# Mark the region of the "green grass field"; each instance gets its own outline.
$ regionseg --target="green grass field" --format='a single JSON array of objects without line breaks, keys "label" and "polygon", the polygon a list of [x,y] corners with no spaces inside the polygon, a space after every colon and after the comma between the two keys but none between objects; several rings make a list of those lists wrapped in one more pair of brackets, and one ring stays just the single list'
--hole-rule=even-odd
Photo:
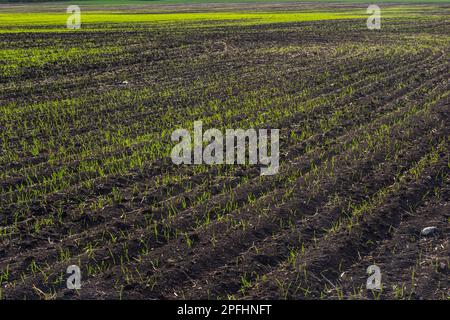
[{"label": "green grass field", "polygon": [[[370,2],[363,0],[278,0],[280,1],[274,0],[128,0],[79,0],[78,3],[97,5],[115,5],[120,4],[124,5],[147,4],[192,4],[225,3],[287,3],[291,2],[298,3],[350,3],[361,3],[365,4]],[[443,3],[449,2],[445,0],[380,0],[376,3],[412,3],[416,4]],[[49,3],[54,2],[65,2],[60,0],[0,0],[0,3],[34,3],[45,2]],[[69,3],[69,0],[65,1]]]},{"label": "green grass field", "polygon": [[[120,8],[102,10],[96,6],[94,11],[89,5],[85,10],[82,5],[82,19],[83,29],[91,29],[102,28],[106,25],[119,24],[123,26],[152,25],[186,23],[197,26],[218,25],[249,25],[313,21],[352,19],[362,19],[368,17],[365,8],[353,8],[336,10],[310,9],[299,11],[267,11],[249,12],[244,10],[234,11],[206,12],[189,12],[185,13],[151,12],[122,12]],[[64,28],[68,15],[64,12],[65,7],[61,5],[61,13],[52,8],[52,12],[23,12],[25,11],[0,13],[0,32],[66,32],[71,32]],[[390,6],[382,11],[384,18],[422,17],[427,11],[434,12],[434,7],[428,5],[417,8],[400,7]]]}]

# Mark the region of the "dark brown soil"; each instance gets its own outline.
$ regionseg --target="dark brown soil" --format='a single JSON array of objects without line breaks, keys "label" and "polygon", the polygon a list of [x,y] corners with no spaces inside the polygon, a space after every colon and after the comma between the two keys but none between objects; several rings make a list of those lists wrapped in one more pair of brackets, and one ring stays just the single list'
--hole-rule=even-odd
[{"label": "dark brown soil", "polygon": [[[0,117],[0,172],[0,296],[5,299],[232,299],[447,299],[450,295],[449,276],[450,162],[449,65],[448,18],[436,14],[432,19],[386,19],[381,32],[370,32],[361,20],[322,21],[251,26],[215,26],[188,28],[180,26],[138,27],[133,30],[112,27],[106,31],[82,31],[75,33],[0,33],[0,49],[50,47],[119,46],[122,52],[20,68],[20,74],[0,77],[0,105],[6,113]],[[205,120],[211,128],[281,128],[279,174],[261,178],[259,166],[175,166],[167,154],[171,130],[195,120]],[[82,270],[82,288],[77,291],[66,289],[66,268],[74,263]],[[374,264],[381,268],[382,291],[366,290],[367,267]],[[212,10],[202,6],[162,7],[158,10],[187,11]],[[289,10],[300,5],[257,5],[258,10]],[[429,237],[421,236],[421,229],[434,225],[438,231]],[[43,144],[37,155],[30,153],[29,147],[37,139]],[[133,162],[137,154],[143,159],[141,165]],[[59,109],[49,112],[52,101]],[[230,10],[228,4],[215,10]],[[63,171],[61,180],[53,176]]]}]

